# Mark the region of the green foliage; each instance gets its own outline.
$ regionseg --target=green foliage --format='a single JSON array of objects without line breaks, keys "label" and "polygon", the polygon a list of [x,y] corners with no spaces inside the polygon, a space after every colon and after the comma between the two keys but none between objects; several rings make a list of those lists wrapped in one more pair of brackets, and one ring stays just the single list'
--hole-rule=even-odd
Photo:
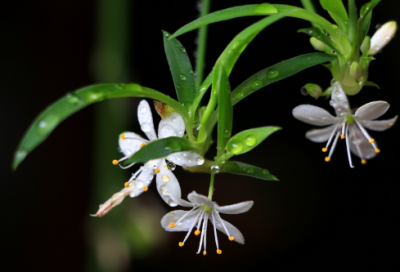
[{"label": "green foliage", "polygon": [[259,167],[244,163],[240,162],[233,161],[229,161],[225,163],[221,169],[220,173],[229,173],[233,174],[246,176],[255,178],[265,180],[279,181],[280,180],[273,175],[267,170]]}]

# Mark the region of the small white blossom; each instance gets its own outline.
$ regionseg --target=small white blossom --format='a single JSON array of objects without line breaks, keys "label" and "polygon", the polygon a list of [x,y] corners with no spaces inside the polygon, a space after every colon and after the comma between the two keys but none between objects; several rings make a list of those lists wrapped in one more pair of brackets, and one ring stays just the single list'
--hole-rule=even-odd
[{"label": "small white blossom", "polygon": [[217,229],[227,235],[230,241],[235,241],[241,244],[244,244],[244,238],[241,232],[231,224],[221,218],[220,213],[231,214],[238,214],[246,212],[253,206],[254,201],[247,201],[232,205],[224,206],[219,206],[203,195],[198,194],[194,191],[188,195],[189,202],[172,195],[175,202],[184,207],[193,208],[188,211],[178,210],[172,211],[168,213],[162,218],[161,223],[162,227],[167,231],[174,232],[187,232],[186,236],[182,242],[179,242],[179,246],[183,246],[190,235],[193,229],[197,229],[193,232],[197,236],[201,234],[200,239],[199,248],[197,254],[201,252],[203,246],[203,254],[206,255],[206,239],[208,220],[213,224],[214,233],[216,246],[218,255],[222,253],[222,252],[219,246],[217,235]]},{"label": "small white blossom", "polygon": [[301,105],[293,109],[293,116],[299,120],[312,125],[321,126],[329,126],[325,128],[311,130],[305,134],[307,138],[315,142],[327,142],[326,146],[321,150],[325,153],[332,142],[331,149],[328,156],[324,159],[329,163],[339,138],[346,139],[347,151],[350,167],[353,168],[350,151],[361,158],[362,165],[366,163],[366,159],[371,159],[380,151],[374,139],[370,137],[365,128],[377,131],[383,131],[389,128],[395,123],[397,116],[388,120],[374,120],[384,114],[389,109],[389,104],[384,101],[376,101],[365,104],[356,110],[354,114],[350,110],[347,97],[339,83],[336,82],[333,87],[330,104],[334,107],[337,116],[335,117],[322,108],[310,105]]},{"label": "small white blossom", "polygon": [[395,34],[397,30],[397,24],[395,21],[391,21],[386,23],[378,29],[372,37],[371,39],[371,43],[370,48],[368,52],[368,55],[374,55],[381,51],[383,47],[387,45],[395,35]]}]

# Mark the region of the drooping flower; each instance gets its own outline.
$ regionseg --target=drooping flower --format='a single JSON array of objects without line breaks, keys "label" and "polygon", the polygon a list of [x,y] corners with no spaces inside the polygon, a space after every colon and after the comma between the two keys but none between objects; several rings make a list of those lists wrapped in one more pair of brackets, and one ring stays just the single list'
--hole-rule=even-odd
[{"label": "drooping flower", "polygon": [[389,128],[395,123],[397,116],[388,120],[374,120],[384,114],[389,109],[389,104],[384,101],[376,101],[365,104],[356,110],[353,115],[350,109],[347,97],[339,83],[335,82],[333,87],[330,104],[335,110],[337,116],[335,117],[322,108],[310,105],[301,105],[293,109],[293,116],[297,119],[306,123],[318,126],[329,126],[325,128],[311,130],[306,133],[306,137],[312,141],[317,142],[327,142],[326,146],[321,150],[326,153],[332,142],[331,150],[324,161],[330,162],[331,158],[339,137],[346,140],[348,158],[351,169],[353,166],[350,151],[361,159],[362,164],[365,164],[367,159],[371,159],[380,151],[374,139],[370,137],[365,128],[377,131],[383,131]]},{"label": "drooping flower", "polygon": [[[204,158],[195,152],[186,151],[174,153],[165,158],[169,161],[168,165],[164,158],[151,160],[147,162],[124,184],[125,188],[118,193],[114,194],[108,201],[101,206],[95,216],[103,216],[114,207],[122,202],[127,195],[134,197],[138,196],[147,190],[156,174],[157,188],[160,195],[165,202],[172,207],[177,206],[170,196],[171,192],[180,197],[181,193],[178,181],[172,171],[176,164],[185,167],[197,166],[204,163]],[[114,160],[112,164],[116,165],[130,157],[142,147],[148,143],[157,139],[154,127],[152,113],[149,105],[147,101],[143,100],[139,103],[138,110],[138,119],[142,130],[150,140],[147,140],[132,132],[126,132],[122,134],[119,140],[119,146],[121,151],[125,156],[119,160]],[[174,137],[181,137],[184,135],[185,127],[183,119],[178,113],[173,112],[168,114],[162,113],[162,119],[159,124],[158,134],[158,138]],[[124,170],[134,165],[134,163],[125,167],[121,166]]]},{"label": "drooping flower", "polygon": [[194,191],[188,195],[189,202],[177,197],[172,193],[172,199],[181,206],[193,208],[188,211],[178,210],[172,211],[168,213],[162,218],[161,223],[162,227],[167,231],[174,232],[187,232],[187,234],[182,242],[179,242],[179,246],[183,246],[190,235],[193,229],[197,229],[193,232],[197,236],[201,234],[200,239],[199,248],[197,254],[201,252],[203,246],[203,254],[206,255],[206,239],[208,223],[208,219],[213,224],[213,228],[216,246],[218,255],[219,254],[223,253],[219,246],[217,235],[217,229],[227,235],[230,241],[235,241],[241,244],[244,244],[244,238],[241,232],[231,224],[221,218],[220,213],[231,214],[238,214],[246,212],[253,206],[254,201],[247,201],[236,204],[225,206],[219,206],[203,195],[198,194]]},{"label": "drooping flower", "polygon": [[368,55],[374,55],[381,51],[383,47],[387,45],[395,35],[395,34],[397,30],[397,23],[394,21],[390,21],[381,26],[375,33],[372,37],[371,40],[370,48],[368,52]]}]

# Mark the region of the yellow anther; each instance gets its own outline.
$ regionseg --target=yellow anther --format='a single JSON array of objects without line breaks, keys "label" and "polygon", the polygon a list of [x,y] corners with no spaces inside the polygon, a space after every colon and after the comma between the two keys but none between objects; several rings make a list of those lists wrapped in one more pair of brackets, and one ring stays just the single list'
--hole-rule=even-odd
[{"label": "yellow anther", "polygon": [[361,162],[364,166],[367,162],[365,159],[362,159]]},{"label": "yellow anther", "polygon": [[183,242],[179,242],[179,246],[182,247],[184,246],[184,243]]},{"label": "yellow anther", "polygon": [[129,182],[125,182],[124,185],[125,187],[129,187],[130,185],[130,183]]},{"label": "yellow anther", "polygon": [[125,140],[126,138],[124,134],[123,134],[119,137],[121,137],[121,139]]},{"label": "yellow anther", "polygon": [[145,146],[145,143],[142,143],[140,146],[141,148]]},{"label": "yellow anther", "polygon": [[327,152],[328,150],[329,149],[325,147],[323,148],[322,149],[323,152]]},{"label": "yellow anther", "polygon": [[193,233],[197,236],[200,235],[201,231],[199,230],[197,230]]},{"label": "yellow anther", "polygon": [[328,162],[332,159],[329,157],[325,157],[325,161]]},{"label": "yellow anther", "polygon": [[233,236],[229,236],[228,238],[230,241],[234,241],[234,237]]},{"label": "yellow anther", "polygon": [[342,134],[340,137],[342,138],[340,139],[345,139],[345,135]]},{"label": "yellow anther", "polygon": [[144,192],[148,191],[148,187],[144,186],[142,187],[144,188],[142,188]]},{"label": "yellow anther", "polygon": [[174,228],[175,226],[175,225],[172,221],[169,225],[170,228]]},{"label": "yellow anther", "polygon": [[204,257],[207,253],[206,251],[203,251],[203,252]]},{"label": "yellow anther", "polygon": [[376,148],[375,147],[375,152],[378,153],[382,152],[379,150],[381,149]]},{"label": "yellow anther", "polygon": [[369,142],[370,144],[371,142],[371,144],[375,142],[375,140],[374,139],[370,139]]},{"label": "yellow anther", "polygon": [[117,160],[113,160],[112,163],[114,165],[118,165],[119,163],[119,161]]},{"label": "yellow anther", "polygon": [[392,126],[392,124],[391,124],[387,126],[389,127],[387,128],[391,128]]},{"label": "yellow anther", "polygon": [[155,172],[158,173],[160,173],[160,169],[156,168],[155,167]]},{"label": "yellow anther", "polygon": [[217,252],[217,254],[222,254],[222,250],[219,249],[215,252]]}]

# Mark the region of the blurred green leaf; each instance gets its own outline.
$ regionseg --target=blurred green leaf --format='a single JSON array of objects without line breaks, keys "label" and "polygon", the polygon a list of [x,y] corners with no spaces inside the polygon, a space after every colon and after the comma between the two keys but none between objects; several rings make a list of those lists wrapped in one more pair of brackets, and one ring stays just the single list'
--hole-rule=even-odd
[{"label": "blurred green leaf", "polygon": [[375,7],[382,0],[372,0],[361,7],[360,12],[360,17],[358,21],[358,41],[357,46],[360,46],[368,32],[370,26],[372,15],[372,11]]},{"label": "blurred green leaf", "polygon": [[132,163],[146,162],[153,159],[162,158],[167,156],[172,153],[186,151],[190,151],[195,149],[188,140],[178,137],[170,137],[152,141],[145,145],[128,159],[122,162],[122,165],[126,166]]},{"label": "blurred green leaf", "polygon": [[380,89],[379,85],[371,81],[366,81],[365,83],[364,81],[364,86],[368,86],[375,87],[378,89]]},{"label": "blurred green leaf", "polygon": [[301,71],[310,67],[330,61],[336,60],[336,57],[323,53],[312,53],[303,55],[287,60],[281,62],[264,69],[255,74],[246,80],[237,87],[231,94],[232,100],[233,105],[237,103],[249,95],[258,90],[270,84],[285,78],[293,75]]},{"label": "blurred green leaf", "polygon": [[246,176],[255,178],[265,180],[279,181],[280,180],[273,175],[267,170],[259,167],[244,163],[240,162],[232,161],[227,161],[221,168],[220,173],[228,173]]},{"label": "blurred green leaf", "polygon": [[191,64],[185,49],[179,41],[175,38],[169,39],[170,35],[167,31],[163,31],[164,43],[164,47],[170,69],[173,79],[177,95],[179,102],[183,104],[186,109],[189,109],[195,97],[196,92],[195,85],[195,81]]},{"label": "blurred green leaf", "polygon": [[341,54],[341,53],[336,47],[332,40],[324,33],[320,31],[320,29],[314,27],[310,27],[312,28],[308,28],[300,29],[296,32],[300,33],[304,33],[313,37],[323,42],[327,45],[331,47],[333,49],[338,53]]},{"label": "blurred green leaf", "polygon": [[240,132],[231,138],[228,142],[226,146],[227,154],[226,153],[227,160],[234,155],[242,154],[248,152],[257,146],[263,141],[270,135],[276,131],[282,129],[279,127],[270,126],[266,127],[255,128],[251,129]]},{"label": "blurred green leaf", "polygon": [[348,24],[349,20],[348,15],[344,6],[342,0],[320,0],[321,6],[326,10],[327,10],[333,19],[337,24],[340,27],[348,33]]},{"label": "blurred green leaf", "polygon": [[187,111],[175,100],[155,90],[141,86],[137,84],[100,84],[88,86],[80,89],[72,93],[69,93],[48,107],[35,119],[22,139],[14,156],[13,165],[14,170],[33,149],[46,139],[49,135],[63,120],[80,110],[91,104],[102,101],[106,99],[125,97],[146,97],[160,101],[169,105],[185,119],[188,119]]},{"label": "blurred green leaf", "polygon": [[349,21],[349,26],[348,35],[351,42],[353,45],[356,41],[357,37],[356,38],[357,32],[357,8],[355,2],[355,0],[348,0]]},{"label": "blurred green leaf", "polygon": [[176,31],[170,38],[174,38],[187,32],[191,31],[200,27],[206,25],[213,23],[232,19],[240,17],[251,16],[263,16],[275,13],[277,13],[277,11],[273,4],[264,3],[262,4],[245,5],[229,8],[214,12],[193,21],[185,25]]}]

